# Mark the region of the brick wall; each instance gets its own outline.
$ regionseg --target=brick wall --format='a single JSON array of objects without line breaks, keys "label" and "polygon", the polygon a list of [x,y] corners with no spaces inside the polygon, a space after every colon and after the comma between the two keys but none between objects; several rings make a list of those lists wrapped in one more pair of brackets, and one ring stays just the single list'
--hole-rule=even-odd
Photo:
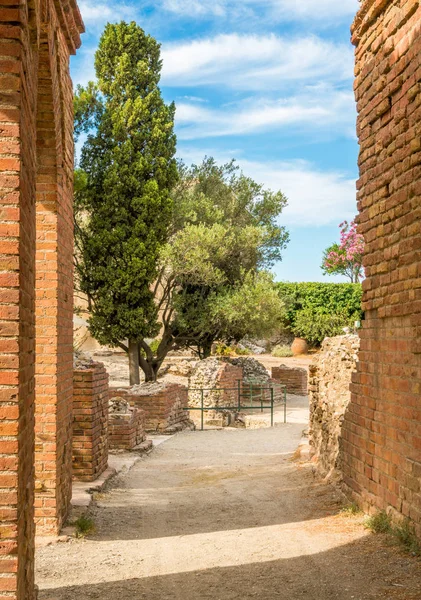
[{"label": "brick wall", "polygon": [[108,429],[109,449],[131,450],[142,443],[146,439],[145,426],[145,411],[135,408],[124,414],[113,413],[109,414]]},{"label": "brick wall", "polygon": [[108,382],[108,375],[103,365],[99,363],[93,363],[89,369],[75,369],[74,374],[73,423],[73,476],[80,481],[94,481],[106,470],[108,463],[108,399],[109,395]]},{"label": "brick wall", "polygon": [[272,379],[286,386],[288,392],[286,393],[298,395],[307,395],[308,377],[307,369],[296,367],[292,368],[285,365],[281,365],[278,367],[272,367]]},{"label": "brick wall", "polygon": [[[42,45],[51,40],[51,31],[57,36],[54,48],[49,45],[48,50],[52,65],[60,64],[59,80],[63,82],[60,104],[63,108],[60,136],[66,156],[68,189],[71,187],[73,146],[71,138],[71,98],[68,74],[68,57],[80,43],[79,33],[83,28],[79,13],[73,0],[68,3],[66,13],[60,0],[30,3],[25,0],[0,0],[0,264],[0,458],[1,466],[0,486],[1,542],[0,555],[0,599],[32,600],[34,596],[33,574],[34,532],[34,391],[35,359],[35,296],[36,194],[40,189],[42,174],[37,174],[37,151],[41,166],[47,165],[41,155],[41,145],[37,143],[37,127],[41,119],[37,114],[38,80],[43,78],[45,51]],[[60,457],[51,457],[52,462],[61,462],[65,454],[64,450]],[[47,503],[56,501],[55,491]],[[44,466],[50,461],[44,453]],[[55,288],[60,284],[55,276]],[[64,40],[61,29],[66,31]],[[38,74],[38,62],[40,66],[40,78]]]},{"label": "brick wall", "polygon": [[170,383],[163,386],[159,385],[157,389],[149,392],[145,391],[133,391],[129,389],[111,389],[108,397],[120,396],[129,402],[130,406],[143,410],[145,417],[145,431],[150,432],[156,431],[163,432],[168,432],[183,428],[189,424],[189,412],[183,409],[188,407],[187,389],[184,385]]},{"label": "brick wall", "polygon": [[421,127],[421,9],[418,0],[364,0],[353,27],[353,40],[356,47],[356,73],[355,92],[358,105],[358,133],[360,144],[360,178],[358,184],[359,228],[366,241],[364,296],[365,321],[361,334],[361,348],[358,367],[351,386],[351,401],[346,414],[343,430],[343,466],[346,488],[368,509],[390,509],[413,520],[421,534],[421,300]]}]

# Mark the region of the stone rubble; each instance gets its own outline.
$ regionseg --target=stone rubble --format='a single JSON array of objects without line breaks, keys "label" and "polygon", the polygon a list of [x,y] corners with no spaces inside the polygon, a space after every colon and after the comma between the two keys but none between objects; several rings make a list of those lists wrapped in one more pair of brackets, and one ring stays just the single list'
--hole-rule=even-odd
[{"label": "stone rubble", "polygon": [[309,369],[310,421],[310,430],[309,439],[314,462],[318,473],[324,477],[337,481],[341,478],[340,467],[340,448],[341,430],[346,410],[351,398],[350,387],[352,375],[356,368],[360,341],[358,335],[345,335],[332,338],[326,338],[323,343],[320,352]]}]

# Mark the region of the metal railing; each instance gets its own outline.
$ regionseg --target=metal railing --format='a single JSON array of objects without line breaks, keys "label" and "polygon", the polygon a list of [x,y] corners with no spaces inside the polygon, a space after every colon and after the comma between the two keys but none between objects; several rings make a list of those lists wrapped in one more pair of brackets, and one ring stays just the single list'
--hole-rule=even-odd
[{"label": "metal railing", "polygon": [[[200,406],[190,406],[183,409],[190,411],[201,411],[201,430],[204,431],[204,414],[211,411],[222,412],[235,412],[239,413],[248,410],[259,410],[263,412],[270,409],[271,413],[271,428],[274,424],[275,392],[280,393],[282,400],[278,403],[283,406],[283,411],[284,423],[287,423],[287,391],[286,386],[279,384],[264,385],[256,381],[251,381],[245,382],[238,379],[236,388],[188,388],[188,392],[200,392]],[[208,392],[207,396],[215,394],[221,393],[225,401],[228,397],[232,404],[211,406],[205,405],[205,393]],[[247,401],[246,405],[242,401]]]}]

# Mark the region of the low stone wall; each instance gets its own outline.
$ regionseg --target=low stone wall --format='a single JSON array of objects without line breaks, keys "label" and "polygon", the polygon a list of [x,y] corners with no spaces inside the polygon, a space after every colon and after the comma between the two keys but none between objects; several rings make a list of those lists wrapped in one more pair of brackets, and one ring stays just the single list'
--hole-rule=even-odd
[{"label": "low stone wall", "polygon": [[288,395],[289,394],[305,396],[308,392],[308,374],[306,368],[294,367],[289,367],[285,365],[281,365],[277,367],[272,367],[272,379],[286,386]]},{"label": "low stone wall", "polygon": [[310,446],[316,468],[320,475],[336,481],[342,479],[340,455],[341,431],[345,413],[351,398],[350,387],[352,375],[355,371],[358,358],[359,338],[356,334],[324,339],[320,353],[310,367],[309,385],[310,405]]},{"label": "low stone wall", "polygon": [[[212,357],[199,362],[194,369],[189,381],[188,403],[189,407],[198,408],[202,406],[202,388],[203,390],[203,407],[232,407],[237,405],[238,401],[238,386],[242,384],[243,378],[243,369],[239,366],[235,366],[224,360]],[[227,413],[222,413],[218,411],[206,411],[204,414],[204,422],[210,424],[229,425],[231,419]],[[195,410],[191,410],[191,419],[198,425],[201,421],[201,411]]]},{"label": "low stone wall", "polygon": [[85,366],[80,366],[74,370],[73,425],[73,476],[80,481],[94,481],[104,472],[108,464],[108,375],[102,363],[90,363]]},{"label": "low stone wall", "polygon": [[109,397],[120,396],[129,402],[130,406],[144,411],[145,423],[145,430],[148,432],[154,432],[171,433],[188,427],[190,423],[189,411],[184,409],[188,407],[188,399],[187,388],[182,385],[174,383],[152,383],[122,389],[120,388],[110,390]]},{"label": "low stone wall", "polygon": [[146,438],[145,425],[145,412],[139,409],[130,407],[129,403],[120,397],[116,397],[111,399],[109,403],[108,431],[109,437],[109,447],[113,450],[132,450],[144,442]]}]

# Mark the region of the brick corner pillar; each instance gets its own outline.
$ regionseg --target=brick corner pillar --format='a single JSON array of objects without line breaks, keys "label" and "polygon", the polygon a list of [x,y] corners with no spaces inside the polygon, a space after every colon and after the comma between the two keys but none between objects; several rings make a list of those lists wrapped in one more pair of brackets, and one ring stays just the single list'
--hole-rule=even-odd
[{"label": "brick corner pillar", "polygon": [[[79,32],[83,29],[79,13],[73,0],[68,5],[72,8],[65,12],[60,1],[45,0],[41,15],[40,3],[26,0],[0,2],[0,464],[0,599],[34,600],[34,463],[35,383],[35,300],[36,196],[39,174],[37,170],[37,133],[38,67],[40,62],[42,30],[44,35],[48,31],[49,40],[62,38],[62,26],[66,31],[67,63],[62,62],[60,80],[68,78],[68,55],[80,42]],[[71,157],[73,147],[70,128],[68,134],[60,136]],[[61,99],[71,119],[71,95]]]},{"label": "brick corner pillar", "polygon": [[44,17],[49,20],[41,29],[38,47],[38,73],[36,126],[37,131],[36,148],[37,157],[36,200],[36,370],[35,473],[35,520],[38,535],[57,534],[68,514],[71,500],[72,462],[73,343],[73,102],[73,93],[69,70],[69,56],[80,43],[79,33],[82,29],[79,11],[74,1],[65,9],[60,1],[48,0],[49,8]]},{"label": "brick corner pillar", "polygon": [[365,240],[365,272],[363,307],[365,312],[357,370],[352,376],[351,399],[345,415],[342,438],[342,456],[343,474],[346,490],[357,499],[366,510],[388,510],[399,518],[409,518],[421,536],[421,504],[420,485],[421,463],[421,418],[420,401],[421,379],[421,242],[420,233],[421,211],[421,8],[419,0],[363,0],[352,30],[353,42],[356,47],[355,90],[358,113],[357,131],[360,145],[358,190],[359,230]]},{"label": "brick corner pillar", "polygon": [[102,363],[93,363],[89,368],[77,368],[74,372],[73,423],[73,475],[77,480],[90,482],[96,480],[108,467],[108,433],[109,377]]}]

